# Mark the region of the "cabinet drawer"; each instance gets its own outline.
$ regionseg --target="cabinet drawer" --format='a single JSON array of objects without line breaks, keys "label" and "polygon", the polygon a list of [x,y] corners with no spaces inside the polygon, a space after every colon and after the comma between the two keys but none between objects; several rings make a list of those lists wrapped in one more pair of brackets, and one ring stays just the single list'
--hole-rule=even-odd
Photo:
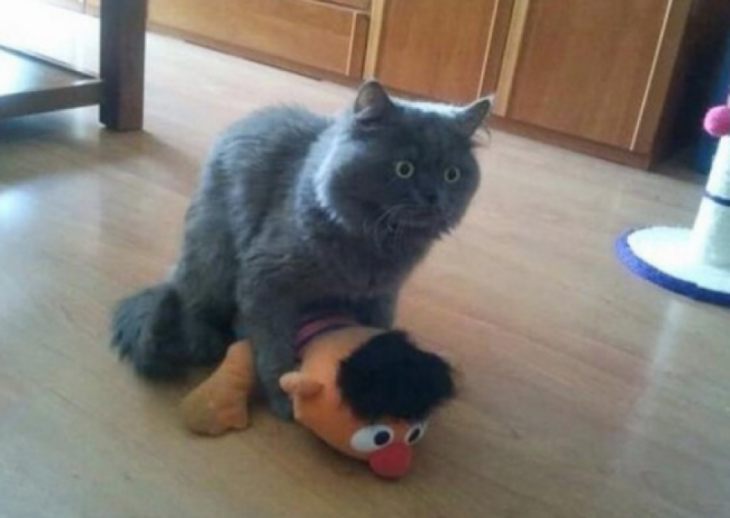
[{"label": "cabinet drawer", "polygon": [[305,0],[150,0],[150,21],[159,26],[181,32],[194,40],[196,36],[209,41],[249,50],[281,60],[352,77],[361,77],[367,39],[368,15],[363,12],[331,3]]},{"label": "cabinet drawer", "polygon": [[325,3],[335,4],[348,7],[366,12],[369,12],[371,7],[371,0],[316,0]]}]

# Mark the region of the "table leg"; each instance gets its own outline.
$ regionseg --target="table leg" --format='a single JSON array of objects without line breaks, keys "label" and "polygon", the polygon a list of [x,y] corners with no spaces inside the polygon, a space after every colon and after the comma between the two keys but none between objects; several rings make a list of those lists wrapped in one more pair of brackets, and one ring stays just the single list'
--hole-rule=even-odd
[{"label": "table leg", "polygon": [[100,108],[100,121],[111,130],[124,131],[141,129],[143,124],[145,43],[147,9],[147,0],[102,0],[100,12],[101,43],[101,53],[100,74],[103,81],[103,97]]}]

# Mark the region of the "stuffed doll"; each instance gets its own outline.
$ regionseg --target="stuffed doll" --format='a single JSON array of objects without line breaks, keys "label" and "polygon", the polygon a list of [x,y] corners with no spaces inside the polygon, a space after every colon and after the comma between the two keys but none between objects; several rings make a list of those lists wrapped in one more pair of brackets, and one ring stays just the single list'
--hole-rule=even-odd
[{"label": "stuffed doll", "polygon": [[[333,448],[351,457],[365,461],[377,475],[387,478],[399,478],[407,472],[411,464],[413,446],[423,438],[427,427],[427,419],[436,407],[454,395],[454,385],[451,368],[441,357],[418,348],[405,333],[363,327],[341,315],[324,315],[308,320],[301,327],[296,340],[300,362],[298,370],[284,375],[280,380],[281,387],[292,399],[295,420],[310,430]],[[182,411],[187,427],[198,434],[219,435],[233,429],[242,429],[248,426],[248,398],[256,384],[251,347],[246,340],[231,345],[226,358],[212,376],[183,400]]]}]

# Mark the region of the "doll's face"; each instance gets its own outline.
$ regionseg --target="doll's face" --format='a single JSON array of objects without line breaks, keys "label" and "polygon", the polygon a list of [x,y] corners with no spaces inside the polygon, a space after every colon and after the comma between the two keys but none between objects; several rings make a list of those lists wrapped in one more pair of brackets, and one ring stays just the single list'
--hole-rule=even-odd
[{"label": "doll's face", "polygon": [[426,422],[412,422],[402,419],[390,417],[369,421],[357,417],[343,400],[334,384],[326,384],[309,379],[300,373],[290,376],[283,386],[292,398],[296,420],[315,434],[333,448],[348,456],[367,462],[376,474],[385,478],[398,478],[406,474],[410,467],[413,453],[413,448],[425,435],[427,428]]},{"label": "doll's face", "polygon": [[347,406],[341,402],[332,401],[328,405],[324,398],[318,399],[318,404],[314,401],[300,405],[297,420],[334,448],[347,455],[367,462],[374,473],[385,478],[399,478],[406,474],[410,468],[413,454],[413,448],[425,435],[427,428],[427,422],[410,423],[402,419],[387,417],[370,422],[355,417]]},{"label": "doll's face", "polygon": [[382,422],[362,426],[354,431],[350,437],[349,446],[352,456],[359,456],[367,461],[373,471],[380,476],[387,478],[398,478],[404,475],[410,467],[412,455],[412,449],[425,435],[427,428],[427,422],[410,424],[400,420],[387,420]]},{"label": "doll's face", "polygon": [[[331,338],[309,345],[299,371],[286,374],[280,380],[281,387],[292,399],[296,420],[309,429],[332,447],[344,454],[367,462],[375,473],[386,478],[397,478],[405,475],[410,466],[414,447],[423,437],[426,431],[425,420],[439,404],[452,396],[454,390],[451,370],[447,363],[436,355],[420,350],[410,341],[405,333],[395,331],[364,335],[353,331],[361,328],[350,328],[337,335],[324,335]],[[338,343],[333,337],[342,339],[343,343]]]}]

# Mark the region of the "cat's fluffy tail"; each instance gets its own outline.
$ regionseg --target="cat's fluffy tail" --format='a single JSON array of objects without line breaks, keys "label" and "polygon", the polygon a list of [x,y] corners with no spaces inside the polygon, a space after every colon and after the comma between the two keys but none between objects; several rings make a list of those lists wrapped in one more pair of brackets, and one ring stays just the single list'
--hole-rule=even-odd
[{"label": "cat's fluffy tail", "polygon": [[189,358],[189,348],[184,336],[183,307],[179,296],[173,285],[165,283],[148,288],[123,300],[117,305],[112,318],[112,347],[118,350],[120,358],[131,361],[138,373],[146,377],[158,379],[176,377],[183,374]]},{"label": "cat's fluffy tail", "polygon": [[182,376],[190,366],[214,364],[222,360],[229,344],[235,340],[232,326],[225,319],[208,317],[204,311],[192,311],[188,307],[173,283],[163,283],[146,289],[121,301],[117,306],[112,317],[112,347],[117,349],[121,358],[131,361],[138,373],[145,377],[155,379],[167,379]]}]

